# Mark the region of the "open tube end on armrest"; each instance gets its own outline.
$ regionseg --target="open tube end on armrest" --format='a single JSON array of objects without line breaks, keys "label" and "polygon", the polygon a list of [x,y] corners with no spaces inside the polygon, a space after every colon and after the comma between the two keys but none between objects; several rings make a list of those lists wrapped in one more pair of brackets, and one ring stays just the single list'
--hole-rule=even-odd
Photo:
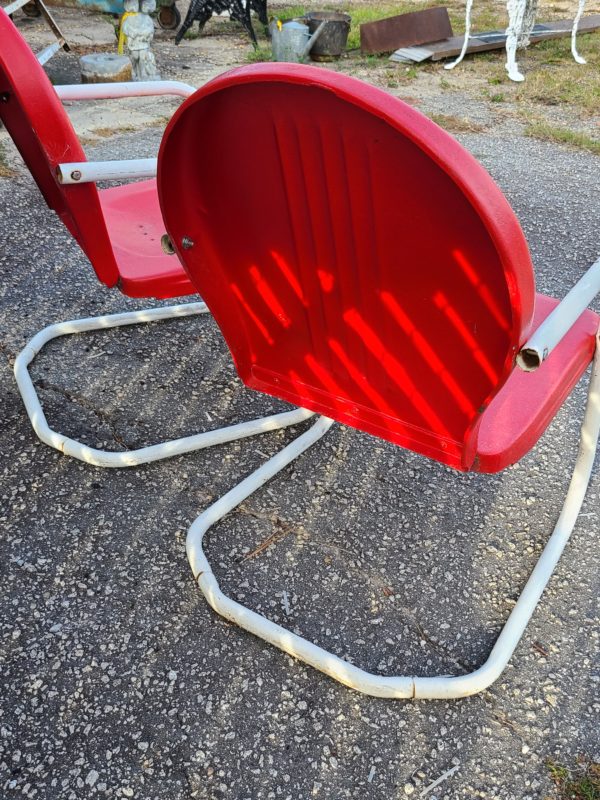
[{"label": "open tube end on armrest", "polygon": [[525,371],[533,371],[538,368],[574,325],[588,306],[600,292],[600,259],[597,259],[564,298],[544,320],[521,349],[516,360],[519,367]]},{"label": "open tube end on armrest", "polygon": [[517,355],[516,362],[520,369],[526,372],[533,372],[539,368],[543,360],[543,355],[536,349],[528,347],[524,347]]}]

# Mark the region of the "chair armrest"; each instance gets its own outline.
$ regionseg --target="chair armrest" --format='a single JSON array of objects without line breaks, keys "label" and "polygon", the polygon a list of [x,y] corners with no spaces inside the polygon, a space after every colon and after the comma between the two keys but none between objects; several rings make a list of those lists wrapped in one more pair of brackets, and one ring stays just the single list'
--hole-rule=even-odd
[{"label": "chair armrest", "polygon": [[125,97],[136,97],[170,95],[188,97],[196,91],[194,87],[179,81],[147,81],[145,82],[131,82],[111,83],[81,84],[58,86],[54,87],[58,96],[61,101],[80,100],[115,99]]},{"label": "chair armrest", "polygon": [[[54,87],[60,101],[83,100],[114,99],[126,97],[161,96],[173,96],[188,97],[196,91],[194,87],[179,81],[148,81],[144,82],[129,82],[63,85]],[[94,182],[101,180],[117,180],[155,177],[157,172],[157,159],[133,159],[122,161],[92,162],[71,162],[57,165],[56,174],[60,184],[73,184]]]},{"label": "chair armrest", "polygon": [[600,259],[598,259],[575,285],[544,321],[520,350],[517,356],[517,364],[523,371],[533,371],[539,367],[565,335],[594,298],[600,291]]},{"label": "chair armrest", "polygon": [[157,173],[157,158],[148,158],[146,159],[132,159],[128,160],[96,162],[92,161],[63,163],[56,166],[56,175],[60,184],[77,184],[93,182],[155,177]]}]

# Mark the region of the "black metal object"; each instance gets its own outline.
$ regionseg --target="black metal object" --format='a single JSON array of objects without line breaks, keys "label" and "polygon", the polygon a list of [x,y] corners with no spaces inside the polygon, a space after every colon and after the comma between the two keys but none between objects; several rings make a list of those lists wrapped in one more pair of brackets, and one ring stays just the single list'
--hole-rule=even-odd
[{"label": "black metal object", "polygon": [[191,0],[190,6],[184,21],[175,38],[175,44],[179,44],[186,32],[196,20],[199,24],[199,32],[201,32],[204,26],[213,14],[228,11],[232,19],[241,23],[248,33],[255,47],[257,46],[257,39],[252,25],[251,16],[252,11],[256,12],[262,25],[268,25],[267,8],[267,0]]}]

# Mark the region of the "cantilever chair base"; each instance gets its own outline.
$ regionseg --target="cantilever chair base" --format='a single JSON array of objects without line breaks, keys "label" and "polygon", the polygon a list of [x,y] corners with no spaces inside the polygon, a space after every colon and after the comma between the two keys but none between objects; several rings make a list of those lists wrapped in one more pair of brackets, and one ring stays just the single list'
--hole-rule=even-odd
[{"label": "cantilever chair base", "polygon": [[596,348],[584,419],[582,424],[579,451],[570,484],[561,513],[553,532],[485,663],[475,671],[467,675],[428,677],[402,676],[387,677],[366,672],[242,605],[222,592],[203,551],[203,537],[212,525],[221,519],[324,435],[334,422],[322,416],[308,430],[210,507],[197,518],[189,529],[186,548],[195,579],[211,607],[224,617],[289,654],[307,663],[345,685],[369,695],[390,698],[454,699],[471,695],[487,688],[500,676],[516,648],[567,543],[573,530],[588,487],[600,433],[600,333],[596,340]]},{"label": "cantilever chair base", "polygon": [[50,428],[28,371],[28,366],[48,341],[61,336],[87,331],[111,328],[207,313],[208,309],[203,302],[198,302],[68,321],[48,326],[34,336],[16,358],[14,369],[17,384],[34,431],[43,442],[68,455],[95,466],[119,468],[134,466],[198,450],[296,424],[312,416],[312,412],[302,409],[298,409],[252,420],[231,426],[197,434],[130,451],[114,452],[89,447]]}]

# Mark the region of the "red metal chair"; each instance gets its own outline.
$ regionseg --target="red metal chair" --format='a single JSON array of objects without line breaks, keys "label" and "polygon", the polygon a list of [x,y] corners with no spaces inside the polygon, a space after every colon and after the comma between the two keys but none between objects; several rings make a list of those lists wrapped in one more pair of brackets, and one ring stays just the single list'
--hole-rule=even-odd
[{"label": "red metal chair", "polygon": [[[259,65],[235,70],[211,82],[182,104],[167,127],[159,153],[158,188],[166,227],[183,265],[216,319],[228,343],[241,378],[252,387],[324,415],[310,429],[198,517],[189,531],[187,549],[195,578],[211,606],[222,615],[349,686],[377,696],[458,698],[483,689],[499,676],[515,648],[573,528],[589,480],[600,424],[600,369],[596,359],[578,460],[560,521],[486,663],[472,675],[454,677],[385,677],[369,674],[224,596],[202,550],[204,532],[317,440],[338,420],[463,471],[496,472],[517,461],[533,446],[597,352],[598,316],[585,308],[600,287],[600,260],[561,303],[535,293],[533,271],[525,238],[507,200],[486,172],[453,138],[415,110],[379,90],[342,75],[312,67],[285,65]],[[237,236],[230,236],[231,218],[235,219]]]},{"label": "red metal chair", "polygon": [[[60,101],[166,94],[189,96],[195,89],[182,83],[164,82],[84,85],[53,87],[34,55],[8,16],[0,8],[0,118],[21,154],[49,207],[55,211],[89,259],[99,280],[131,297],[172,298],[196,293],[181,264],[162,249],[161,240],[165,230],[158,202],[155,178],[99,191],[94,184],[95,180],[138,178],[156,175],[156,159],[146,159],[97,163],[89,162]],[[285,426],[306,418],[306,411],[297,410],[128,452],[110,452],[88,447],[50,428],[27,370],[28,365],[44,345],[53,338],[73,333],[205,313],[207,309],[203,302],[71,321],[49,326],[35,336],[18,356],[15,365],[15,374],[32,426],[41,440],[67,454],[96,465],[119,467],[140,464]]]}]

